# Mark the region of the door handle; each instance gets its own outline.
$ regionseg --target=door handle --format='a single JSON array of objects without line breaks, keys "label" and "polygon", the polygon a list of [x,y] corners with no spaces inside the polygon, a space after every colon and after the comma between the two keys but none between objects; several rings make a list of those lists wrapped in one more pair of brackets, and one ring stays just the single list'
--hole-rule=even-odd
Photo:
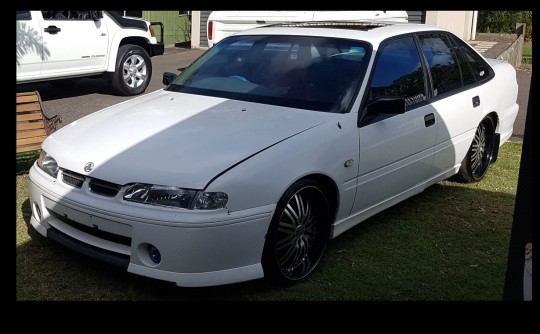
[{"label": "door handle", "polygon": [[472,98],[473,107],[475,108],[479,106],[480,104],[480,100],[479,96],[476,96]]},{"label": "door handle", "polygon": [[49,33],[51,34],[55,34],[61,31],[61,29],[55,26],[51,25],[44,29],[44,31]]},{"label": "door handle", "polygon": [[424,116],[425,126],[427,127],[431,126],[435,124],[435,117],[433,113],[431,113]]}]

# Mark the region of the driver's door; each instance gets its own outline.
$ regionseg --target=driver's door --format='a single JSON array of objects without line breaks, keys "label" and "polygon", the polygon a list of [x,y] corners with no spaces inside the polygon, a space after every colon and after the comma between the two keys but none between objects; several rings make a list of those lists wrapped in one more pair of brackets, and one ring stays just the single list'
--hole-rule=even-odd
[{"label": "driver's door", "polygon": [[369,90],[368,104],[382,98],[405,97],[406,110],[397,110],[380,111],[375,115],[364,115],[359,131],[360,161],[356,195],[352,214],[359,214],[370,210],[379,211],[390,206],[407,197],[424,189],[424,181],[433,176],[434,145],[436,141],[437,127],[437,113],[427,101],[427,89],[422,65],[416,45],[412,36],[407,36],[388,41],[379,49]]},{"label": "driver's door", "polygon": [[46,10],[41,12],[41,25],[43,29],[43,35],[44,49],[48,50],[48,54],[43,60],[42,71],[42,75],[46,76],[60,73],[73,74],[81,74],[101,71],[105,69],[107,58],[108,39],[109,39],[106,23],[104,19],[93,20],[89,11],[61,10]]}]

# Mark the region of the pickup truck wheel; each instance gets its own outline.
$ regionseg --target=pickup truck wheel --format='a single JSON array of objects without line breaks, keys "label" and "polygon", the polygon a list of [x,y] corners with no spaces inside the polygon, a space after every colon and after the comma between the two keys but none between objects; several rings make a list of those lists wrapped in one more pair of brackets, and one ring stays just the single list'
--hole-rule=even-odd
[{"label": "pickup truck wheel", "polygon": [[120,47],[117,58],[116,71],[111,82],[113,88],[123,95],[136,95],[144,92],[150,82],[152,73],[152,64],[148,53],[140,46],[128,44]]}]

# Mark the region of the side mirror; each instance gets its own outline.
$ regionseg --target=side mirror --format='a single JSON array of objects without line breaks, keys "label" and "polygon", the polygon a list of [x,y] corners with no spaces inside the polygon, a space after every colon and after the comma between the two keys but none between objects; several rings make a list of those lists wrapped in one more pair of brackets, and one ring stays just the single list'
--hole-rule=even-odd
[{"label": "side mirror", "polygon": [[402,97],[397,97],[390,96],[386,97],[381,97],[376,99],[372,102],[367,105],[367,114],[372,116],[383,114],[402,114],[406,112],[406,108],[405,99]]},{"label": "side mirror", "polygon": [[175,80],[177,76],[175,73],[169,72],[164,72],[163,74],[163,78],[162,80],[163,84],[168,86],[171,83]]},{"label": "side mirror", "polygon": [[103,19],[103,12],[101,11],[90,11],[90,17],[95,21],[99,21],[102,17]]},{"label": "side mirror", "polygon": [[406,112],[406,105],[404,97],[388,96],[379,97],[372,101],[368,103],[365,109],[365,112],[362,118],[358,120],[358,126],[362,126],[385,119],[393,115],[402,114]]}]

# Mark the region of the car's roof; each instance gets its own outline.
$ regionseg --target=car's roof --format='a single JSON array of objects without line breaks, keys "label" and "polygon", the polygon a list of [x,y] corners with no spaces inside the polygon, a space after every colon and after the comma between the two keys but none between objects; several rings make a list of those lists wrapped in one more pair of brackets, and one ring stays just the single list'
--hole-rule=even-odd
[{"label": "car's roof", "polygon": [[447,31],[440,28],[428,25],[402,22],[374,21],[324,21],[314,22],[300,22],[282,23],[254,28],[237,33],[236,35],[286,35],[309,36],[335,37],[361,40],[370,42],[376,50],[379,44],[384,40],[391,37],[408,33],[423,31]]}]

